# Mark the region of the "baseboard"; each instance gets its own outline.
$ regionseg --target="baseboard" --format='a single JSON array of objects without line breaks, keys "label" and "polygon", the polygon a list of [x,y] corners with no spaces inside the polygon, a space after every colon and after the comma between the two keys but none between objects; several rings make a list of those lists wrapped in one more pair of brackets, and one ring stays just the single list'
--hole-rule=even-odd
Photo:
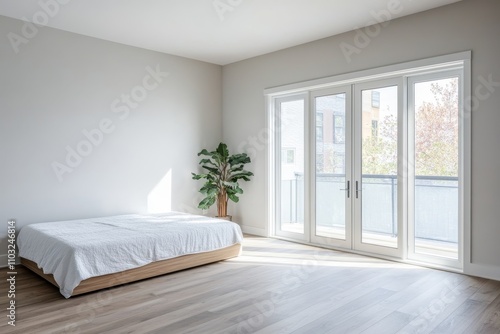
[{"label": "baseboard", "polygon": [[500,281],[500,268],[496,266],[486,265],[481,264],[467,263],[464,267],[464,274],[490,279],[498,281]]},{"label": "baseboard", "polygon": [[242,225],[241,228],[243,232],[244,233],[258,236],[267,237],[268,237],[268,234],[266,229],[257,228],[249,226]]}]

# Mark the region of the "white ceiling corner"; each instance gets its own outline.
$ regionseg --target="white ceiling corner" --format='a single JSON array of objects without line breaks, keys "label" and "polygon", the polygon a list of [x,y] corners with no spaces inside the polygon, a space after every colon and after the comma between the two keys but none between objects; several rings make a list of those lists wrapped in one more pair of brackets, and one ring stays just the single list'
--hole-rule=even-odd
[{"label": "white ceiling corner", "polygon": [[31,21],[47,19],[46,25],[55,28],[80,34],[129,45],[223,65],[305,43],[373,24],[381,20],[392,19],[412,14],[456,2],[460,0],[272,0],[53,0],[37,0],[7,1],[0,1],[0,15]]}]

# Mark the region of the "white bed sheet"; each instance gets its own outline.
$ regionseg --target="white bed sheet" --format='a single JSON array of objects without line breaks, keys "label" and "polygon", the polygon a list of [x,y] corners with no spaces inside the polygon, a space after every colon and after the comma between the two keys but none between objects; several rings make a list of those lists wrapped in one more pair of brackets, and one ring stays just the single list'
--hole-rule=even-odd
[{"label": "white bed sheet", "polygon": [[63,296],[69,299],[73,290],[82,281],[92,277],[115,273],[145,265],[153,262],[190,254],[200,253],[225,248],[241,242],[243,238],[240,227],[235,223],[208,217],[174,212],[141,216],[136,214],[68,221],[32,224],[25,226],[21,229],[17,240],[20,256],[38,264],[45,274],[53,274]]}]

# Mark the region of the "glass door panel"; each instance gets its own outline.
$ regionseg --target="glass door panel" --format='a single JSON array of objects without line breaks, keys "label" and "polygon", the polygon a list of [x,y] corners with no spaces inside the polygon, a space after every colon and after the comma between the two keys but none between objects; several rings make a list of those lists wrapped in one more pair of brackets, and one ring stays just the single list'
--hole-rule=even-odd
[{"label": "glass door panel", "polygon": [[[413,119],[412,126],[413,134],[411,142],[413,163],[411,182],[413,199],[411,202],[410,255],[416,258],[424,258],[428,261],[444,264],[448,259],[451,265],[459,260],[459,167],[460,163],[459,148],[459,76],[445,77],[443,74],[434,79],[424,76],[410,80],[410,107]],[[443,260],[431,261],[430,257]]]},{"label": "glass door panel", "polygon": [[363,90],[361,94],[361,122],[362,152],[361,156],[362,174],[361,184],[362,196],[361,204],[362,208],[362,242],[393,248],[398,248],[397,209],[398,141],[398,86]]},{"label": "glass door panel", "polygon": [[351,206],[350,202],[351,194],[351,164],[350,139],[351,115],[350,109],[351,101],[350,86],[340,89],[321,91],[313,93],[314,150],[315,154],[314,165],[315,177],[313,181],[314,193],[313,201],[314,209],[314,224],[312,233],[313,241],[325,244],[331,244],[351,248]]},{"label": "glass door panel", "polygon": [[402,79],[388,79],[355,85],[354,111],[355,115],[354,137],[355,143],[354,151],[355,155],[354,164],[355,176],[353,180],[354,212],[354,248],[361,251],[397,257],[402,257],[402,236],[400,232],[403,214],[398,209],[403,201],[401,179],[403,166],[398,158],[402,153],[403,146],[398,144],[402,139],[401,131],[402,125],[402,97]]},{"label": "glass door panel", "polygon": [[278,144],[279,158],[277,162],[279,174],[278,186],[279,192],[279,205],[277,233],[284,236],[299,235],[305,235],[305,230],[304,226],[305,218],[305,131],[306,126],[305,121],[306,98],[302,97],[293,97],[282,99],[277,101],[277,121],[279,125],[278,138]]},{"label": "glass door panel", "polygon": [[275,131],[272,153],[273,214],[274,218],[273,231],[277,236],[315,244],[355,250],[361,252],[461,269],[463,264],[464,214],[464,191],[469,181],[464,175],[468,166],[463,162],[465,151],[463,137],[471,130],[463,125],[463,70],[450,67],[439,71],[429,72],[418,71],[408,75],[355,83],[273,98],[274,108],[270,121]]}]

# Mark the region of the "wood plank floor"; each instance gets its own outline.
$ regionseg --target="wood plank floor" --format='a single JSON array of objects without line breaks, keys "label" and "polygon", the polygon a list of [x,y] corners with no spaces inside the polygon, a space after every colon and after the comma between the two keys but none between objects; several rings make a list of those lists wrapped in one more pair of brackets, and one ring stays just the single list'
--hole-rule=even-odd
[{"label": "wood plank floor", "polygon": [[7,294],[6,269],[1,269],[0,298],[2,313],[0,333],[239,333],[320,333],[372,333],[379,334],[402,333],[500,333],[500,282],[418,267],[276,240],[247,236],[244,242],[243,255],[238,258],[64,300],[56,288],[18,265],[16,300],[17,312],[16,327],[8,326],[6,318]]}]

